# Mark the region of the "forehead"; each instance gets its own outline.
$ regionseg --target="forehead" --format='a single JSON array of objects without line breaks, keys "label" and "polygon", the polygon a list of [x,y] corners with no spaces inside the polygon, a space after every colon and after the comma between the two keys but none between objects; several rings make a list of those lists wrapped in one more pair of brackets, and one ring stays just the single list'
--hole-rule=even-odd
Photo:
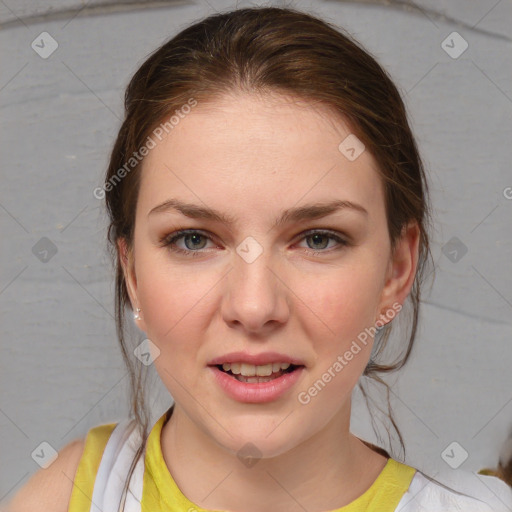
[{"label": "forehead", "polygon": [[151,208],[172,196],[226,211],[237,210],[236,215],[244,211],[248,215],[261,214],[270,209],[283,209],[300,203],[333,198],[358,202],[377,209],[383,205],[383,193],[376,162],[368,150],[351,162],[338,147],[351,133],[349,125],[338,115],[324,105],[275,94],[255,94],[241,93],[228,95],[205,103],[198,102],[160,141],[153,137],[157,144],[144,159],[138,206],[145,217]]}]

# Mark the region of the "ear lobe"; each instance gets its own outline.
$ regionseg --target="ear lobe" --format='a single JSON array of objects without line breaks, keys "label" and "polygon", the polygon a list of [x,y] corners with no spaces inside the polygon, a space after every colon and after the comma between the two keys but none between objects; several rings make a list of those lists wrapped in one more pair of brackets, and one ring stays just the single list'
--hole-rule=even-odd
[{"label": "ear lobe", "polygon": [[420,232],[417,222],[413,221],[403,228],[401,237],[397,241],[390,260],[385,284],[381,298],[381,315],[392,307],[392,304],[398,303],[402,305],[410,292],[415,278],[418,263]]}]

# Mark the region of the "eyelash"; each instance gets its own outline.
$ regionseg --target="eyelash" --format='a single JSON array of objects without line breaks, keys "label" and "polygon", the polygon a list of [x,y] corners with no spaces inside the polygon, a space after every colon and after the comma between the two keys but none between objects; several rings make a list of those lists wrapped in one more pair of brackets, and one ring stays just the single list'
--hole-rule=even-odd
[{"label": "eyelash", "polygon": [[[176,241],[187,235],[198,234],[206,238],[211,241],[213,241],[211,237],[199,230],[191,229],[180,230],[165,236],[160,239],[160,246],[169,248],[173,252],[187,256],[196,257],[203,254],[203,250],[184,250],[175,246]],[[342,247],[349,245],[349,242],[333,232],[325,230],[314,229],[301,233],[302,237],[300,240],[308,238],[315,235],[321,235],[325,236],[330,240],[336,241]],[[322,249],[318,250],[306,249],[307,252],[317,253],[320,252],[331,253],[333,249],[328,250]]]}]

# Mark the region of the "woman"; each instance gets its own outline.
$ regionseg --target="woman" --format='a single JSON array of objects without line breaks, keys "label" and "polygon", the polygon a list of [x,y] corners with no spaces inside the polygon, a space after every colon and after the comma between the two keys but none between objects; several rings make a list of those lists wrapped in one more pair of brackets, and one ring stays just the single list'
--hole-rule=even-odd
[{"label": "woman", "polygon": [[[355,42],[324,21],[292,9],[253,8],[212,16],[182,31],[150,56],[130,81],[125,97],[126,115],[115,143],[103,189],[110,218],[109,236],[116,264],[117,326],[123,355],[132,375],[134,420],[92,428],[86,439],[66,446],[44,476],[36,475],[10,506],[13,512],[20,510],[105,511],[225,510],[247,512],[266,510],[306,511],[491,511],[512,509],[510,489],[497,478],[457,472],[452,480],[436,481],[350,433],[351,393],[362,376],[375,379],[406,364],[415,338],[423,273],[429,255],[427,182],[398,90],[377,62]],[[152,362],[175,403],[155,424],[149,425],[139,370]],[[132,308],[136,325],[147,337],[133,355],[124,336],[124,307]],[[384,353],[397,315],[409,317],[408,331],[396,340],[399,355],[390,360]],[[51,485],[51,498],[44,495]]]}]

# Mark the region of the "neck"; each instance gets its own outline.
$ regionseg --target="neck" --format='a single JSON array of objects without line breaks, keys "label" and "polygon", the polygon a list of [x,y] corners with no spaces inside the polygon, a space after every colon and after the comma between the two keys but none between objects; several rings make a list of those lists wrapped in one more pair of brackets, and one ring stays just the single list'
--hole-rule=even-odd
[{"label": "neck", "polygon": [[172,476],[181,491],[191,502],[205,509],[255,512],[264,509],[318,512],[335,509],[348,504],[366,491],[371,485],[385,466],[387,459],[371,449],[349,432],[350,414],[350,402],[323,429],[299,445],[277,457],[259,459],[254,465],[244,466],[236,455],[222,447],[195,425],[176,403],[171,417],[162,429],[161,440],[163,457]]}]

